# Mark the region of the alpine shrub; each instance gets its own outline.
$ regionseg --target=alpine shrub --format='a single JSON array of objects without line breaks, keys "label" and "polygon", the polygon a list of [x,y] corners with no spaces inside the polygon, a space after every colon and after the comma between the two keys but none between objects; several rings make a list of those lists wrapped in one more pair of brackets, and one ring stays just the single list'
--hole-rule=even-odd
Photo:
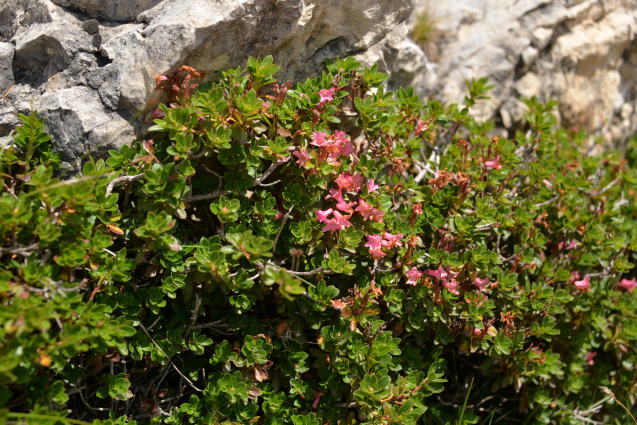
[{"label": "alpine shrub", "polygon": [[0,156],[0,423],[58,424],[229,424],[300,425],[343,424],[629,424],[637,387],[637,283],[634,262],[637,249],[637,173],[633,146],[625,158],[615,151],[595,156],[583,153],[584,135],[556,128],[551,106],[529,99],[525,127],[510,138],[494,137],[492,125],[473,121],[468,110],[488,89],[483,79],[471,85],[464,106],[421,101],[410,88],[388,93],[382,84],[386,76],[346,58],[330,64],[321,76],[293,85],[275,83],[276,66],[267,58],[224,72],[216,82],[203,84],[203,75],[189,68],[156,80],[170,94],[170,103],[154,111],[153,138],[111,152],[107,159],[88,159],[79,175],[64,181],[55,176],[59,161],[50,150],[41,119],[25,116],[11,146],[4,147]]}]

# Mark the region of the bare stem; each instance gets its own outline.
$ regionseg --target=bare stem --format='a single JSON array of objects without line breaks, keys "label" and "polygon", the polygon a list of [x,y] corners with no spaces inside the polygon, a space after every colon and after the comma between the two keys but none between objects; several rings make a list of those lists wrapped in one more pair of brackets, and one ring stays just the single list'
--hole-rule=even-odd
[{"label": "bare stem", "polygon": [[118,177],[109,182],[106,188],[106,196],[110,195],[115,187],[126,183],[143,179],[144,175],[143,172],[135,175],[127,175]]}]

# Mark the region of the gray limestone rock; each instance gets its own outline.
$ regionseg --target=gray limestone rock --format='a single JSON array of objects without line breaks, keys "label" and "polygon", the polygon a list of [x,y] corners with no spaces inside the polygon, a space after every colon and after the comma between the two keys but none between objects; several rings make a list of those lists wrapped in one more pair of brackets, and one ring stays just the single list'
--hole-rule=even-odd
[{"label": "gray limestone rock", "polygon": [[0,137],[7,135],[16,123],[16,113],[39,109],[47,118],[57,147],[68,160],[103,146],[130,142],[149,121],[145,119],[161,98],[155,90],[154,75],[171,73],[185,64],[214,75],[215,71],[243,64],[248,56],[272,55],[282,68],[277,78],[295,81],[317,73],[326,59],[351,55],[391,73],[388,83],[392,88],[413,84],[419,94],[437,97],[446,102],[463,101],[466,79],[487,76],[497,85],[490,99],[472,111],[481,118],[495,118],[508,127],[514,127],[523,113],[521,97],[534,95],[560,100],[560,117],[565,124],[577,126],[618,141],[637,131],[637,0],[459,0],[452,2],[414,1],[434,15],[439,35],[435,49],[422,48],[407,38],[407,22],[413,15],[413,0],[91,0],[0,0],[0,90],[6,96],[0,99]]},{"label": "gray limestone rock", "polygon": [[13,67],[14,47],[11,43],[0,42],[0,96],[2,96],[5,91],[11,87],[14,83]]},{"label": "gray limestone rock", "polygon": [[138,14],[146,10],[151,8],[161,2],[161,0],[52,0],[57,4],[66,8],[86,14],[92,17],[109,21],[123,22],[134,21]]},{"label": "gray limestone rock", "polygon": [[[406,19],[411,13],[411,0],[405,0],[251,0],[6,0],[0,7],[0,23],[7,23],[1,34],[16,48],[9,66],[14,83],[20,88],[17,95],[4,100],[1,125],[5,134],[14,124],[17,111],[38,109],[46,116],[57,148],[68,160],[116,139],[116,144],[132,141],[133,130],[143,128],[145,113],[155,108],[160,98],[155,91],[154,75],[171,73],[182,65],[189,65],[213,75],[215,71],[244,63],[248,56],[274,55],[276,61],[282,68],[279,78],[297,80],[319,72],[324,60],[349,55],[357,55],[368,63],[379,63],[390,71],[396,61],[398,45],[406,38]],[[9,84],[10,79],[4,65],[7,60],[0,52],[0,87]]]},{"label": "gray limestone rock", "polygon": [[78,86],[57,91],[42,96],[37,109],[45,119],[47,129],[55,140],[63,140],[67,143],[56,145],[57,149],[65,160],[70,161],[101,149],[117,147],[131,142],[136,138],[129,123],[116,113],[107,111],[94,91],[88,88]]},{"label": "gray limestone rock", "polygon": [[623,141],[637,132],[637,79],[636,64],[631,62],[632,52],[637,52],[637,0],[458,0],[451,2],[435,2],[428,0],[417,0],[416,16],[424,10],[431,17],[441,35],[436,49],[442,53],[436,60],[435,67],[422,73],[434,73],[435,77],[428,79],[404,79],[402,85],[415,83],[420,91],[448,102],[461,102],[465,94],[464,80],[486,76],[498,87],[491,93],[492,99],[480,105],[472,111],[481,118],[497,118],[505,127],[514,127],[522,117],[523,108],[520,98],[534,95],[544,100],[554,99],[560,102],[559,114],[563,124],[581,129],[603,137],[608,141]]}]

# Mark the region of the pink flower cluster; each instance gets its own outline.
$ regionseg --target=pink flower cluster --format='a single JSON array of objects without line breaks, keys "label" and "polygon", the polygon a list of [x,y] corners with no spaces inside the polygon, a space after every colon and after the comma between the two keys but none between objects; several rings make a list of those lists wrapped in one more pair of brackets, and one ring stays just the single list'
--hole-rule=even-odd
[{"label": "pink flower cluster", "polygon": [[332,88],[328,89],[325,89],[319,90],[318,95],[319,93],[319,104],[322,105],[328,102],[333,101],[335,92],[336,92],[336,88]]},{"label": "pink flower cluster", "polygon": [[427,275],[428,275],[440,281],[445,289],[454,294],[459,295],[459,283],[456,279],[458,273],[449,271],[440,267],[437,269],[431,269],[426,271]]},{"label": "pink flower cluster", "polygon": [[386,232],[383,234],[366,235],[367,241],[364,246],[368,248],[373,259],[379,259],[387,255],[383,250],[388,250],[393,248],[402,246],[402,242],[403,234],[393,234]]},{"label": "pink flower cluster", "polygon": [[[325,224],[321,231],[335,231],[342,230],[347,227],[352,225],[349,221],[350,215],[343,215],[338,211],[337,211],[330,208],[326,210],[317,210],[316,214],[318,221]],[[332,218],[328,217],[332,214]]]},{"label": "pink flower cluster", "polygon": [[[384,216],[384,212],[374,207],[362,198],[355,201],[349,201],[344,198],[346,193],[357,195],[365,183],[363,175],[357,174],[353,175],[347,172],[342,172],[336,179],[337,189],[329,189],[329,193],[325,199],[334,199],[336,202],[335,209],[331,208],[323,211],[319,210],[316,212],[318,220],[326,225],[322,231],[341,230],[350,225],[349,219],[356,211],[366,220],[381,222]],[[378,187],[373,180],[368,180],[366,184],[368,194],[378,191]],[[347,214],[342,216],[341,212]]]},{"label": "pink flower cluster", "polygon": [[[328,135],[324,132],[314,132],[310,144],[319,148],[317,157],[318,161],[327,161],[334,164],[338,163],[338,159],[342,156],[348,156],[355,152],[351,141],[345,132],[341,131],[335,131],[333,135]],[[292,153],[297,159],[297,164],[305,168],[312,159],[312,157],[305,148],[300,148]]]}]

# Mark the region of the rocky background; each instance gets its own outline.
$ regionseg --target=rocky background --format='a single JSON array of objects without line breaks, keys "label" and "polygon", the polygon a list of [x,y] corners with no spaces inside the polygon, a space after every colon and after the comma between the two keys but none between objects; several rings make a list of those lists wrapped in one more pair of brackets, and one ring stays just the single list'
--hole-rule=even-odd
[{"label": "rocky background", "polygon": [[[562,124],[586,130],[618,143],[637,132],[637,0],[456,0],[449,2],[422,0],[3,0],[0,5],[0,141],[8,140],[20,114],[38,110],[44,117],[64,159],[71,162],[96,149],[129,143],[141,133],[159,99],[155,90],[154,75],[167,74],[185,64],[214,75],[215,71],[243,63],[248,56],[272,55],[283,68],[278,78],[297,80],[316,73],[325,59],[353,55],[367,63],[376,63],[391,74],[390,86],[414,85],[419,93],[453,103],[463,100],[466,79],[487,76],[496,86],[491,98],[473,111],[483,118],[494,118],[503,127],[514,128],[524,108],[519,98],[533,96],[559,100]],[[408,36],[425,22],[429,28],[427,37],[413,41]]]}]

